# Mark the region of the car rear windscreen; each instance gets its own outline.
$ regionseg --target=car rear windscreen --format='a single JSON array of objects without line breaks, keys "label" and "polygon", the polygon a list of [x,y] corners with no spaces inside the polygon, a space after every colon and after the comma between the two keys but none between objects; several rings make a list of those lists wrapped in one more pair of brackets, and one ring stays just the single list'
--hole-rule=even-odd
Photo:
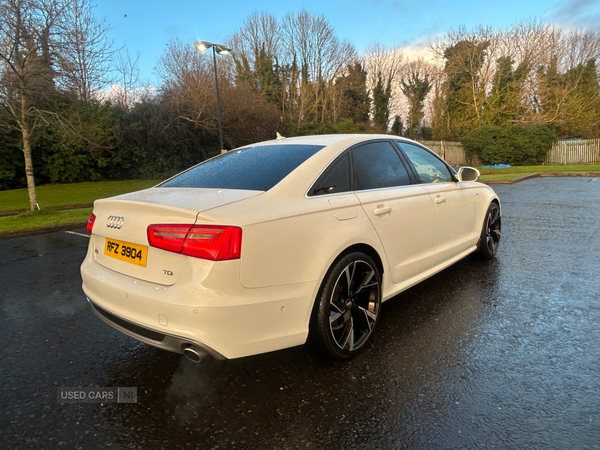
[{"label": "car rear windscreen", "polygon": [[317,145],[289,145],[279,145],[257,146],[233,150],[210,159],[186,171],[163,183],[160,187],[207,188],[252,190],[267,191],[275,185],[297,167],[325,146]]}]

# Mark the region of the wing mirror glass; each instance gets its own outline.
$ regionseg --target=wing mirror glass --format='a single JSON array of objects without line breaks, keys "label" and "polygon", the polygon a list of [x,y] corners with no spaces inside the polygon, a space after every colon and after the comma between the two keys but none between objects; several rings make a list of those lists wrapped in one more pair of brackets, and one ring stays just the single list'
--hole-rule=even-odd
[{"label": "wing mirror glass", "polygon": [[460,167],[457,173],[457,179],[462,182],[472,181],[476,181],[480,176],[480,172],[474,167],[464,166],[465,167]]}]

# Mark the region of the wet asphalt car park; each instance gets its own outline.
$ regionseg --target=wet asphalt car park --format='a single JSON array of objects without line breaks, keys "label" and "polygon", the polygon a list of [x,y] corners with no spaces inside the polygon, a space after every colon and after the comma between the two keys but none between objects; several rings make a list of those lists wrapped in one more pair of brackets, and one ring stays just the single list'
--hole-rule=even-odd
[{"label": "wet asphalt car park", "polygon": [[[600,449],[600,178],[538,178],[511,185],[494,185],[502,202],[503,235],[497,259],[489,261],[469,257],[384,304],[374,345],[356,359],[346,362],[327,361],[301,347],[230,361],[203,360],[197,365],[178,355],[151,348],[116,332],[94,316],[82,293],[79,269],[89,242],[84,230],[65,232],[0,241],[0,448],[10,448],[275,449],[310,448],[320,449],[473,448]],[[137,387],[137,403],[58,403],[57,391],[66,387]]]}]

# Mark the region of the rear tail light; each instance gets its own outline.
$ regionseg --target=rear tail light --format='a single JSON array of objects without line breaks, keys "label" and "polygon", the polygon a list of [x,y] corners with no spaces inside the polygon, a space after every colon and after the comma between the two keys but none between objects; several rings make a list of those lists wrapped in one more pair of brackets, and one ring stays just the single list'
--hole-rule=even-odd
[{"label": "rear tail light", "polygon": [[239,259],[241,251],[242,229],[234,226],[163,224],[148,225],[147,234],[149,245],[164,250],[189,256],[217,261],[222,260]]},{"label": "rear tail light", "polygon": [[92,212],[89,217],[87,223],[87,230],[89,234],[91,234],[96,218],[95,214]]}]

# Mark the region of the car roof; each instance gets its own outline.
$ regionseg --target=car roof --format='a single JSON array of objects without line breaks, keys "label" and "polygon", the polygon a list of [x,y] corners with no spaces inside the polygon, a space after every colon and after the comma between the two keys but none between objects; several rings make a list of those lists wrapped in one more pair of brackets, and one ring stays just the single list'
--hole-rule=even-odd
[{"label": "car roof", "polygon": [[246,146],[248,147],[260,145],[284,145],[288,144],[301,145],[316,145],[329,146],[342,143],[346,145],[350,145],[357,142],[374,139],[399,139],[404,141],[411,142],[411,140],[394,135],[380,134],[331,134],[327,135],[319,135],[301,136],[278,139],[256,143]]}]

